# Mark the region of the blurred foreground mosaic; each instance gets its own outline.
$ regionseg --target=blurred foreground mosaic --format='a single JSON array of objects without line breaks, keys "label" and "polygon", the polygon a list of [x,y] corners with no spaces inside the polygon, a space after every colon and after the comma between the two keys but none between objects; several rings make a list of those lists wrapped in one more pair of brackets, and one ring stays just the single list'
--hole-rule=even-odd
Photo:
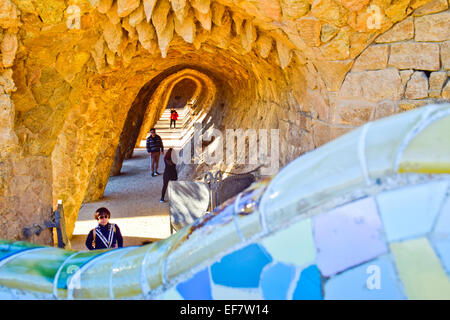
[{"label": "blurred foreground mosaic", "polygon": [[450,299],[450,104],[429,106],[369,123],[295,160],[282,169],[275,177],[257,182],[236,197],[165,240],[144,246],[86,252],[71,251],[19,242],[0,241],[0,298],[5,299]]}]

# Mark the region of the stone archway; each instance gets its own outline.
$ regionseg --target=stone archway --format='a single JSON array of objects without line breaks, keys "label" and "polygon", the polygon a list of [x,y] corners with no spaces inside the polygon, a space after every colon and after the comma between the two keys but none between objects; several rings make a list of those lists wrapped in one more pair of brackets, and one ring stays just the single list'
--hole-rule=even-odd
[{"label": "stone archway", "polygon": [[198,83],[191,79],[187,78],[180,81],[176,84],[172,90],[171,95],[168,102],[167,107],[184,108],[182,107],[187,106],[192,97],[196,95],[194,94],[202,89],[198,88]]},{"label": "stone archway", "polygon": [[[135,144],[139,141],[145,139],[150,129],[160,117],[165,108],[169,103],[169,99],[174,88],[182,81],[189,79],[196,84],[196,89],[194,93],[195,101],[191,108],[197,113],[208,113],[212,106],[216,95],[216,87],[215,82],[219,81],[217,79],[211,78],[204,73],[191,69],[185,69],[165,79],[158,89],[159,89],[150,103],[137,139]],[[149,110],[156,109],[158,104],[160,106],[157,113],[152,114]]]}]

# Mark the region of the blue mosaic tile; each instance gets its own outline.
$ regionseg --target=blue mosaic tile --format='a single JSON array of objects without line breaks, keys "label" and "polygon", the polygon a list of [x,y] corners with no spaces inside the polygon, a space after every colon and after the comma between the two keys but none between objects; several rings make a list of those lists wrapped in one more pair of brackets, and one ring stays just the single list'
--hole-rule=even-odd
[{"label": "blue mosaic tile", "polygon": [[449,276],[450,278],[450,239],[445,239],[447,240],[434,240],[433,242],[437,253],[446,272]]},{"label": "blue mosaic tile", "polygon": [[321,291],[321,282],[319,270],[316,265],[312,265],[302,271],[296,288],[294,291],[292,298],[294,300],[321,300],[323,299]]},{"label": "blue mosaic tile", "polygon": [[177,290],[185,300],[212,300],[210,278],[208,269],[204,269],[193,276],[188,280],[178,284],[176,288]]},{"label": "blue mosaic tile", "polygon": [[448,182],[444,181],[439,181],[415,186],[407,187],[398,190],[383,192],[377,196],[377,200],[388,241],[398,241],[422,236],[430,231],[438,213],[447,189]]},{"label": "blue mosaic tile", "polygon": [[20,241],[19,242],[15,242],[7,240],[0,240],[0,261],[9,257],[22,251],[30,250],[31,249],[42,248],[42,246],[37,245]]},{"label": "blue mosaic tile", "polygon": [[443,205],[439,216],[437,220],[436,225],[433,232],[434,236],[435,236],[442,239],[443,238],[450,238],[450,196],[449,198],[448,196]]},{"label": "blue mosaic tile", "polygon": [[261,287],[263,292],[264,299],[271,300],[287,300],[287,292],[295,274],[295,268],[281,263],[277,263],[264,271],[262,275],[261,283]]},{"label": "blue mosaic tile", "polygon": [[333,277],[326,282],[325,287],[325,299],[338,300],[351,300],[355,299],[366,300],[400,300],[406,298],[398,276],[393,263],[388,256],[383,256],[357,267],[353,268]]},{"label": "blue mosaic tile", "polygon": [[214,283],[230,287],[249,288],[255,288],[259,286],[260,276],[261,272],[265,265],[266,265],[272,261],[272,259],[268,253],[258,244],[252,244],[225,256],[218,262],[214,263],[211,267],[211,272]]},{"label": "blue mosaic tile", "polygon": [[447,198],[441,210],[441,212],[434,229],[433,235],[430,237],[436,251],[436,252],[440,258],[442,264],[446,271],[446,273],[450,275],[450,197]]},{"label": "blue mosaic tile", "polygon": [[313,221],[314,238],[317,250],[317,264],[321,272],[325,276],[329,276],[337,273],[375,258],[380,255],[386,253],[388,249],[383,237],[381,220],[378,215],[376,204],[374,198],[365,198],[334,209],[326,213],[316,216]]}]

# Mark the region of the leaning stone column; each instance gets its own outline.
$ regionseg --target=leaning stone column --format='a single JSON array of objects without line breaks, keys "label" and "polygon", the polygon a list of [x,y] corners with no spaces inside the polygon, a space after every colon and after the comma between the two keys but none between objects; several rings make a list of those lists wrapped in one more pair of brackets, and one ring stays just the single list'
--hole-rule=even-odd
[{"label": "leaning stone column", "polygon": [[15,113],[14,104],[9,94],[16,89],[12,77],[12,69],[7,69],[0,77],[0,239],[25,240],[49,245],[53,243],[51,229],[45,229],[39,234],[27,239],[22,232],[24,228],[33,226],[33,224],[42,225],[51,218],[52,190],[52,181],[51,158],[44,156],[25,156],[24,146],[27,140],[27,134],[19,139],[14,130],[14,117]]}]

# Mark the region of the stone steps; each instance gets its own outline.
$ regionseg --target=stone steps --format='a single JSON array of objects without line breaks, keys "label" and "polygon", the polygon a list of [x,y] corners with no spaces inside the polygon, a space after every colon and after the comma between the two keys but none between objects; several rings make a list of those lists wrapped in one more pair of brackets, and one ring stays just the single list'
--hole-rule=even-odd
[{"label": "stone steps", "polygon": [[[186,137],[191,135],[187,134],[189,130],[186,126],[189,120],[189,112],[185,109],[177,110],[179,117],[176,123],[177,127],[176,129],[170,129],[170,110],[166,109],[163,113],[158,121],[154,126],[156,133],[162,138],[165,149],[170,148],[177,148],[183,145],[186,141]],[[143,140],[140,143],[140,147],[145,147],[147,141]]]}]

